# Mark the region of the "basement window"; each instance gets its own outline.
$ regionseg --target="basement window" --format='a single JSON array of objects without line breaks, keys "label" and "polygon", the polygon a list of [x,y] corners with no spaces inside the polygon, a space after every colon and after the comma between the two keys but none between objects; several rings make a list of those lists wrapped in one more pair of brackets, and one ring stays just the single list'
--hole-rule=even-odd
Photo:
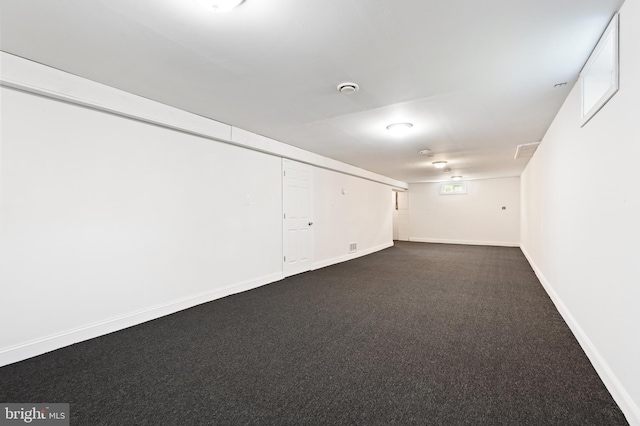
[{"label": "basement window", "polygon": [[440,195],[450,195],[465,194],[467,193],[466,186],[466,182],[458,182],[456,183],[445,183],[440,185]]},{"label": "basement window", "polygon": [[619,86],[619,64],[618,29],[619,15],[615,14],[590,56],[586,64],[580,74],[580,79],[582,94],[582,109],[581,113],[583,126],[609,101],[618,90]]}]

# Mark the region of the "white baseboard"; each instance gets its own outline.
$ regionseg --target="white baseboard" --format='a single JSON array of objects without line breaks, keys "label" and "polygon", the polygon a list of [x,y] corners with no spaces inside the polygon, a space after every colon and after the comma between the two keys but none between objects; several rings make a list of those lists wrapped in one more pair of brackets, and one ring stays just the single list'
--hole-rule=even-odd
[{"label": "white baseboard", "polygon": [[322,268],[353,259],[373,253],[394,246],[393,242],[389,242],[381,245],[353,253],[340,256],[329,259],[316,262],[315,261],[312,267],[312,270],[316,270]]},{"label": "white baseboard", "polygon": [[605,385],[627,419],[631,426],[640,426],[640,409],[630,396],[622,385],[588,336],[559,296],[544,276],[524,247],[520,247],[523,253],[529,262],[536,275],[563,318],[568,325]]},{"label": "white baseboard", "polygon": [[517,242],[491,241],[462,240],[438,239],[425,238],[415,237],[409,237],[409,241],[414,242],[436,243],[447,244],[475,245],[492,246],[518,247],[521,245]]},{"label": "white baseboard", "polygon": [[0,349],[0,366],[6,365],[49,352],[66,346],[97,337],[180,311],[207,302],[255,288],[283,279],[283,274],[279,272],[256,279],[238,283],[218,289],[190,296],[102,321],[42,338],[33,340],[9,347]]}]

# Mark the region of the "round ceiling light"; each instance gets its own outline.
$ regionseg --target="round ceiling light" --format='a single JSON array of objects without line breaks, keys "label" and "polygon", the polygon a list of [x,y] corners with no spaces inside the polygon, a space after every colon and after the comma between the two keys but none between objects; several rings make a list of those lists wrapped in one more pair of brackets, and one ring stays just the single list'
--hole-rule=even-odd
[{"label": "round ceiling light", "polygon": [[386,127],[392,134],[397,135],[403,135],[409,132],[413,126],[413,124],[411,123],[405,122],[403,123],[397,123],[391,124]]},{"label": "round ceiling light", "polygon": [[213,0],[209,2],[210,6],[213,10],[214,13],[224,13],[228,12],[242,3],[245,0]]},{"label": "round ceiling light", "polygon": [[442,169],[446,166],[447,162],[445,161],[437,161],[432,163],[434,167],[441,169]]},{"label": "round ceiling light", "polygon": [[359,88],[358,84],[351,82],[345,82],[338,85],[337,88],[338,91],[343,94],[351,94],[359,90]]}]

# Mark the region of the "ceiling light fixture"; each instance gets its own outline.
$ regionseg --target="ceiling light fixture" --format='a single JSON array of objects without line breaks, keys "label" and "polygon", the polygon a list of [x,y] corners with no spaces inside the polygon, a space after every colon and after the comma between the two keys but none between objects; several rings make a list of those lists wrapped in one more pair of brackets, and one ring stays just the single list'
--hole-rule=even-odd
[{"label": "ceiling light fixture", "polygon": [[424,155],[430,157],[434,155],[430,149],[425,149],[420,151],[419,150],[419,154]]},{"label": "ceiling light fixture", "polygon": [[242,3],[245,0],[213,0],[208,2],[214,13],[224,13],[228,12]]},{"label": "ceiling light fixture", "polygon": [[345,94],[351,94],[359,90],[359,88],[358,84],[351,82],[343,82],[345,83],[340,83],[337,87],[337,89],[340,93]]},{"label": "ceiling light fixture", "polygon": [[405,122],[403,123],[397,123],[391,124],[386,127],[392,134],[397,135],[403,135],[409,132],[413,125],[412,123]]},{"label": "ceiling light fixture", "polygon": [[462,178],[462,176],[452,176],[452,178],[451,179],[455,181],[460,181]]},{"label": "ceiling light fixture", "polygon": [[441,169],[442,169],[446,166],[447,162],[445,161],[437,161],[432,163],[434,167]]}]

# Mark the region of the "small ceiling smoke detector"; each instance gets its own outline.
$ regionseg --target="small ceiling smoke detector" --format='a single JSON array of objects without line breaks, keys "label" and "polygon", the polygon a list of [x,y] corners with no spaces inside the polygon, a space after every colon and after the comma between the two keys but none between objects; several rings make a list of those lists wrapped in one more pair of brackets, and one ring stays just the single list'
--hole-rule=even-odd
[{"label": "small ceiling smoke detector", "polygon": [[567,82],[561,82],[563,83],[558,83],[554,85],[554,88],[562,87],[567,85]]},{"label": "small ceiling smoke detector", "polygon": [[346,82],[338,85],[337,88],[338,91],[343,94],[351,94],[359,90],[359,88],[358,84],[351,82]]},{"label": "small ceiling smoke detector", "polygon": [[419,154],[424,155],[428,157],[432,157],[433,155],[432,151],[429,149],[425,149],[420,151],[419,150]]},{"label": "small ceiling smoke detector", "polygon": [[462,179],[462,176],[452,176],[452,178],[451,179],[455,181],[458,181]]},{"label": "small ceiling smoke detector", "polygon": [[450,172],[451,172],[452,169],[447,167],[448,168],[444,168],[443,171],[447,173]]},{"label": "small ceiling smoke detector", "polygon": [[434,167],[441,169],[442,169],[446,166],[447,162],[445,161],[437,161],[432,163]]},{"label": "small ceiling smoke detector", "polygon": [[409,132],[413,126],[413,124],[411,123],[405,122],[403,123],[397,123],[391,124],[386,127],[388,131],[395,135],[403,135]]}]

